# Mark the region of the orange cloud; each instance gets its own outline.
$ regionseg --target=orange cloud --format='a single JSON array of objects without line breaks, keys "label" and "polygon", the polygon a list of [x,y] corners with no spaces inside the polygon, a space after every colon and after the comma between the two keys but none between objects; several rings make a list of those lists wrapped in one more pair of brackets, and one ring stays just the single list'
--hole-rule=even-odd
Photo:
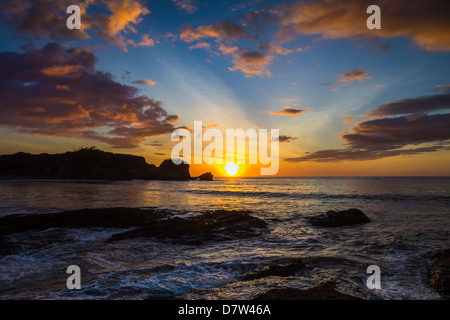
[{"label": "orange cloud", "polygon": [[225,20],[213,25],[204,26],[200,26],[194,29],[190,26],[186,26],[183,30],[180,35],[180,39],[186,42],[192,42],[204,38],[209,38],[230,39],[235,40],[239,38],[244,38],[249,36],[242,25],[238,24]]},{"label": "orange cloud", "polygon": [[227,54],[231,54],[239,50],[239,47],[233,47],[227,46],[223,44],[222,43],[219,47],[219,49],[222,53]]},{"label": "orange cloud", "polygon": [[145,34],[144,34],[142,38],[142,41],[136,45],[140,46],[154,46],[154,40],[149,37],[149,35]]},{"label": "orange cloud", "polygon": [[276,35],[281,42],[290,41],[298,35],[320,34],[324,39],[337,39],[341,38],[354,39],[369,39],[402,37],[407,37],[422,49],[430,51],[450,51],[450,19],[447,18],[450,11],[450,2],[445,0],[414,1],[413,5],[410,1],[398,0],[379,0],[375,3],[381,8],[382,16],[381,22],[383,27],[379,30],[369,30],[366,26],[367,13],[365,9],[374,2],[370,0],[349,0],[345,1],[335,0],[317,0],[313,1],[282,4],[275,10],[278,14],[282,27]]},{"label": "orange cloud", "polygon": [[354,122],[354,120],[352,119],[345,119],[342,121],[346,124],[353,124]]},{"label": "orange cloud", "polygon": [[[170,133],[175,129],[171,122],[175,122],[178,116],[169,115],[160,102],[139,94],[138,88],[116,82],[111,74],[96,69],[97,57],[91,52],[80,49],[67,48],[53,42],[40,49],[31,48],[23,52],[0,52],[0,95],[2,99],[0,106],[0,126],[25,134],[65,137],[79,137],[104,142],[118,148],[134,148],[145,142],[148,137],[159,136]],[[36,57],[45,57],[45,59],[36,59]],[[71,72],[75,72],[75,78]]]},{"label": "orange cloud", "polygon": [[271,53],[266,54],[258,51],[249,51],[251,52],[233,53],[233,62],[234,66],[227,69],[234,71],[239,70],[244,73],[246,77],[251,77],[256,75],[262,77],[266,76],[271,77],[271,73],[266,69],[271,63],[274,57],[275,56]]},{"label": "orange cloud", "polygon": [[189,46],[189,48],[190,50],[195,49],[199,49],[203,48],[205,49],[209,49],[211,45],[209,43],[202,41],[199,42],[194,45]]},{"label": "orange cloud", "polygon": [[65,91],[70,91],[70,87],[66,85],[56,85],[56,87],[58,90]]},{"label": "orange cloud", "polygon": [[356,70],[349,71],[341,74],[340,77],[339,82],[343,82],[348,84],[352,83],[356,80],[360,82],[372,78],[372,76],[368,76],[366,71],[362,69],[354,69]]},{"label": "orange cloud", "polygon": [[49,76],[56,77],[67,76],[76,77],[78,72],[79,71],[84,68],[83,66],[79,65],[64,65],[60,66],[53,66],[42,69],[41,71],[44,75]]},{"label": "orange cloud", "polygon": [[152,80],[138,80],[133,82],[134,84],[147,85],[152,86],[157,84],[157,82]]},{"label": "orange cloud", "polygon": [[125,32],[131,32],[136,33],[135,25],[141,22],[143,16],[148,14],[151,12],[138,0],[104,0],[108,9],[112,14],[108,16],[103,14],[98,16],[98,33],[110,43],[126,48],[127,44],[131,44],[135,45],[133,41],[128,41],[122,33]]},{"label": "orange cloud", "polygon": [[290,107],[286,107],[280,111],[267,111],[271,114],[276,115],[289,115],[291,116],[298,115],[306,111],[309,111],[309,109],[291,109]]}]

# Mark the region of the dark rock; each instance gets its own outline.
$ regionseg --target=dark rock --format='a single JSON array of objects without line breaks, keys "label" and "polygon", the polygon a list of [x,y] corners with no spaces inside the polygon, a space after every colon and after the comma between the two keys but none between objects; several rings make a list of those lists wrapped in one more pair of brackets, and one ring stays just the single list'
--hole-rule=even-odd
[{"label": "dark rock", "polygon": [[342,211],[328,211],[327,213],[316,216],[309,219],[309,221],[313,226],[330,227],[335,227],[346,226],[364,223],[369,223],[370,220],[361,210],[352,208],[354,209],[350,209]]},{"label": "dark rock", "polygon": [[213,176],[211,172],[206,172],[208,173],[205,173],[197,177],[194,177],[191,179],[196,180],[207,181],[211,181],[213,180]]},{"label": "dark rock", "polygon": [[[217,241],[253,237],[261,234],[267,227],[265,222],[257,218],[250,216],[248,211],[229,211],[223,210],[211,211],[195,217],[185,219],[173,217],[173,213],[154,209],[126,208],[103,208],[99,209],[85,209],[55,213],[43,214],[11,215],[0,218],[0,237],[5,235],[33,230],[45,230],[51,228],[122,228],[139,227],[135,229],[111,236],[111,241],[141,237],[169,240],[178,243],[200,244],[206,241]],[[4,241],[6,249],[8,244]]]},{"label": "dark rock", "polygon": [[438,291],[440,295],[446,296],[450,296],[450,248],[444,251],[437,254],[433,256],[434,261],[432,263],[428,268],[428,272],[429,282],[430,286]]},{"label": "dark rock", "polygon": [[253,300],[363,300],[359,298],[336,291],[336,282],[328,281],[323,284],[316,287],[305,290],[302,290],[294,288],[281,288],[271,289],[255,297]]},{"label": "dark rock", "polygon": [[17,243],[10,241],[4,237],[0,236],[0,257],[2,257],[8,255],[16,254],[19,250],[20,248],[17,244]]},{"label": "dark rock", "polygon": [[10,215],[0,218],[0,236],[18,232],[24,232],[32,230],[43,230],[51,228],[127,228],[137,226],[148,225],[168,215],[156,210],[142,210],[139,208],[101,208],[99,209],[85,209],[44,214],[24,214]]},{"label": "dark rock", "polygon": [[247,211],[233,211],[219,210],[206,213],[202,215],[187,219],[177,218],[163,219],[144,227],[118,234],[113,235],[110,239],[112,241],[142,237],[168,240],[175,243],[194,244],[201,244],[208,241],[220,241],[247,238],[260,235],[267,227],[265,222],[257,218],[250,216]]},{"label": "dark rock", "polygon": [[0,178],[5,179],[67,179],[90,180],[120,180],[141,179],[150,180],[154,179],[175,180],[190,180],[189,168],[188,164],[175,165],[171,160],[166,160],[158,167],[147,163],[143,157],[131,155],[110,153],[99,150],[93,147],[60,154],[43,154],[35,155],[22,152],[10,155],[0,155]]},{"label": "dark rock", "polygon": [[284,277],[293,276],[297,273],[302,269],[306,267],[305,263],[299,258],[281,258],[270,262],[270,263],[257,268],[250,273],[243,276],[241,280],[245,281],[258,279],[267,277],[272,276]]},{"label": "dark rock", "polygon": [[157,177],[160,179],[165,180],[190,180],[191,178],[189,171],[189,165],[186,163],[182,163],[178,165],[175,164],[169,159],[163,161],[158,168],[159,170]]}]

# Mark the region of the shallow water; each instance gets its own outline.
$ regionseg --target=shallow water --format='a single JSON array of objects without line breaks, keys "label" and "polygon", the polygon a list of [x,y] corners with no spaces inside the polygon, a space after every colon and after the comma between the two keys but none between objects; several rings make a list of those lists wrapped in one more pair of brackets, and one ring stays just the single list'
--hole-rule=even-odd
[{"label": "shallow water", "polygon": [[[205,210],[224,209],[251,210],[253,216],[263,219],[269,224],[269,232],[255,238],[211,243],[198,246],[173,244],[143,239],[133,239],[110,243],[104,240],[124,229],[54,229],[7,236],[21,244],[23,250],[19,254],[0,257],[0,299],[7,299],[75,299],[136,299],[182,295],[187,298],[228,299],[248,299],[270,288],[283,287],[309,288],[327,279],[337,280],[339,291],[368,299],[437,299],[441,297],[427,286],[426,268],[431,253],[450,246],[450,178],[257,178],[253,179],[217,179],[211,182],[197,181],[176,182],[168,181],[89,182],[51,181],[0,181],[0,216],[22,213],[43,213],[85,208],[120,207],[157,207],[169,210],[183,219],[195,216]],[[309,267],[293,277],[273,277],[248,282],[238,281],[241,275],[274,257],[302,257]],[[331,210],[341,210],[358,207],[373,221],[369,224],[331,229],[317,228],[307,224],[308,217]],[[82,290],[70,291],[66,288],[66,267],[73,264],[79,265],[82,271]],[[381,290],[369,290],[365,284],[367,277],[366,268],[370,265],[378,265],[381,270]],[[43,246],[35,246],[49,237],[57,240]]]}]

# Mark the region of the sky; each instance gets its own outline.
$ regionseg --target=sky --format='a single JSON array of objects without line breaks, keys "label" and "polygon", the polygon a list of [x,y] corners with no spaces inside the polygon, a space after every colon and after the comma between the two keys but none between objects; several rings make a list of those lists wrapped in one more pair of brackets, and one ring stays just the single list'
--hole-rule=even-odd
[{"label": "sky", "polygon": [[[192,129],[195,121],[202,121],[204,129],[279,129],[280,164],[277,176],[450,176],[450,34],[450,1],[362,0],[259,1],[141,0],[2,0],[0,6],[0,154],[8,154],[20,151],[34,153],[59,153],[82,147],[96,146],[102,150],[144,156],[149,163],[158,165],[169,157],[176,142],[171,141],[171,133],[178,128]],[[68,30],[66,8],[77,4],[81,9],[81,29]],[[378,5],[381,10],[381,29],[367,29],[368,5]],[[221,165],[193,164],[190,169],[193,176],[209,171],[218,176],[226,175]],[[237,176],[260,176],[260,165],[242,165]]]}]

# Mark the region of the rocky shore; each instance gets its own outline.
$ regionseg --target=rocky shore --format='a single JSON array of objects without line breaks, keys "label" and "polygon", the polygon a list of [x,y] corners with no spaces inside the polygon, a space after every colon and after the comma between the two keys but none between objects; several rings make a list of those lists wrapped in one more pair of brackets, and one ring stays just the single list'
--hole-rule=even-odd
[{"label": "rocky shore", "polygon": [[[135,239],[148,239],[164,245],[186,245],[196,247],[206,246],[217,243],[270,236],[271,229],[264,219],[258,218],[250,211],[222,210],[195,212],[176,212],[155,208],[139,208],[118,207],[114,208],[85,209],[42,214],[20,214],[10,215],[0,218],[0,258],[28,251],[36,252],[47,249],[52,245],[67,244],[74,240],[63,231],[81,228],[86,230],[114,229],[114,233],[104,239],[103,245],[114,246],[117,242]],[[220,294],[239,291],[246,287],[261,288],[249,295],[247,299],[260,300],[360,300],[363,291],[363,298],[377,299],[376,295],[361,284],[361,291],[357,296],[348,287],[348,283],[342,282],[340,273],[333,274],[333,266],[347,264],[355,268],[354,262],[341,257],[307,257],[274,255],[240,267],[239,275],[234,278],[234,282],[210,289],[196,289],[180,296],[157,292],[147,295],[148,299],[184,299],[216,297],[220,299]],[[428,268],[429,285],[445,298],[450,294],[450,248],[431,256],[432,260]],[[371,221],[368,217],[357,208],[341,211],[332,211],[309,218],[313,226],[328,227],[350,226]],[[174,272],[178,265],[168,265],[145,271],[151,273],[160,272]],[[360,282],[361,278],[355,277],[353,281]],[[303,281],[302,286],[297,286],[298,281]],[[362,273],[366,266],[361,266]],[[305,281],[311,284],[304,286]],[[322,232],[330,232],[326,228]],[[24,236],[27,241],[23,242]]]}]

